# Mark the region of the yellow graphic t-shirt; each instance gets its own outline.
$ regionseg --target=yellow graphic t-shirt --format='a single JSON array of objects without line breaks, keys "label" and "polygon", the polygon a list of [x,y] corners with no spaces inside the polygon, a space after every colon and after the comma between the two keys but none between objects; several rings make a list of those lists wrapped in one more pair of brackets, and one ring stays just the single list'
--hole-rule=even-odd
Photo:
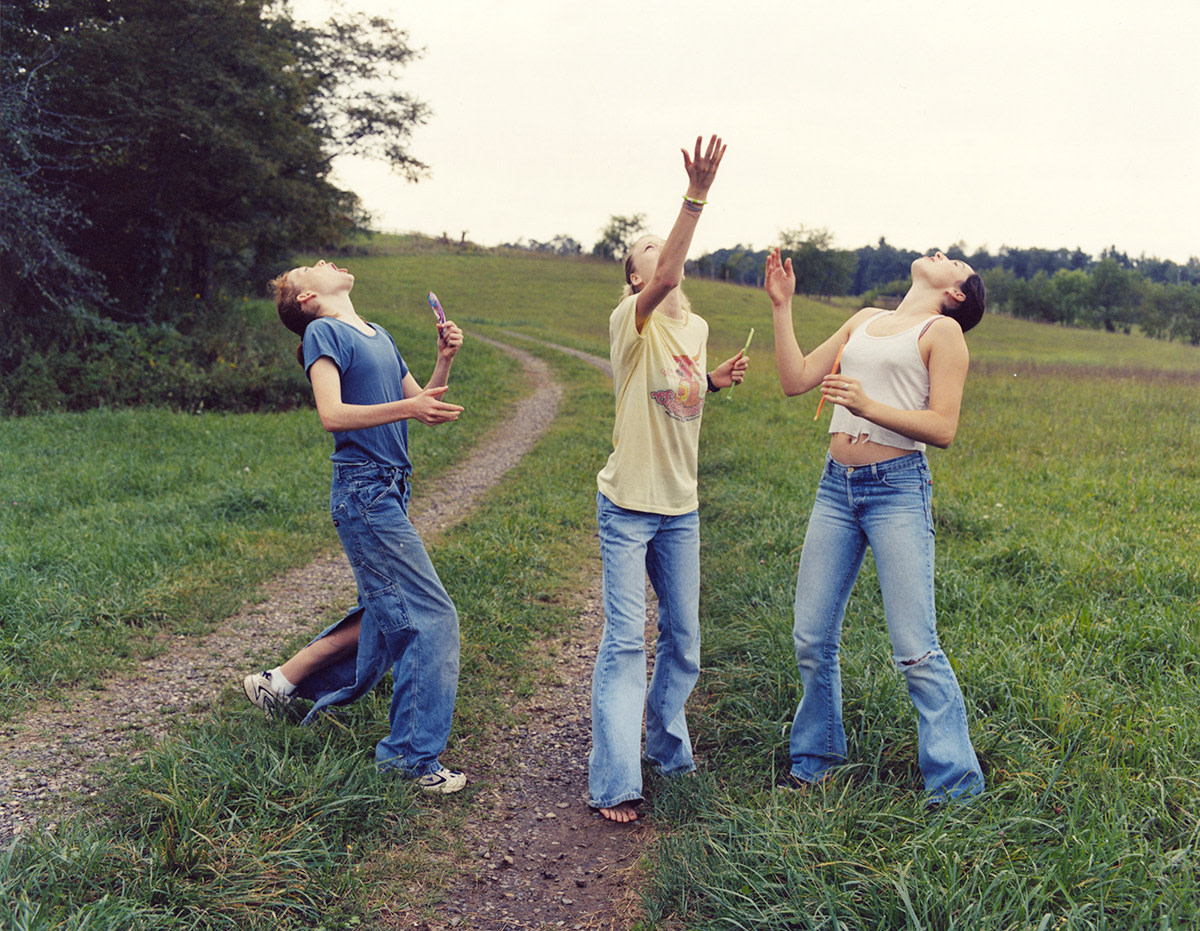
[{"label": "yellow graphic t-shirt", "polygon": [[616,404],[612,454],[598,477],[599,491],[615,504],[625,509],[670,515],[687,513],[698,508],[697,467],[699,434],[706,387],[706,346],[709,326],[701,317],[689,311],[679,321],[654,312],[639,335],[635,323],[636,294],[623,299],[610,316],[610,349]]}]

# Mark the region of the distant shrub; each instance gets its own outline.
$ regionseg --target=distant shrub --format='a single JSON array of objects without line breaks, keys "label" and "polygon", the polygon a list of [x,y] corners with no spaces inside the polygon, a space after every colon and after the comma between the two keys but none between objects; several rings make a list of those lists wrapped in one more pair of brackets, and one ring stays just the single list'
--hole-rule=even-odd
[{"label": "distant shrub", "polygon": [[120,325],[105,321],[93,321],[45,346],[23,345],[14,355],[16,360],[0,381],[0,416],[16,416],[67,410],[74,411],[100,407],[161,406],[188,411],[258,412],[288,410],[311,404],[311,390],[295,360],[293,339],[256,304],[232,309],[196,322],[192,330],[162,325]]}]

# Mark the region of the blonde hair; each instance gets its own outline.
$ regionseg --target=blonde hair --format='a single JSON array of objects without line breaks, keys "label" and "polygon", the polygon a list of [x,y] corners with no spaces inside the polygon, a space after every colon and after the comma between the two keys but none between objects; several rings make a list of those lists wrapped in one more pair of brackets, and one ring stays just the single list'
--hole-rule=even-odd
[{"label": "blonde hair", "polygon": [[[623,264],[625,276],[625,285],[622,292],[622,300],[636,293],[640,289],[635,289],[632,284],[631,279],[633,272],[633,255],[635,246],[653,234],[647,234],[640,237],[630,245],[623,259]],[[677,289],[679,294],[680,306],[686,313],[692,313],[691,303],[680,285]]]}]

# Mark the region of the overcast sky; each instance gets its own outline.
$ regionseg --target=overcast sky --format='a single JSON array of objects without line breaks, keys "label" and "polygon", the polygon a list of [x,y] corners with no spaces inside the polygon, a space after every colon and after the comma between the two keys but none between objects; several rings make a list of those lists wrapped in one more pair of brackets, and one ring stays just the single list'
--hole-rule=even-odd
[{"label": "overcast sky", "polygon": [[[425,56],[402,71],[403,87],[432,107],[432,118],[413,135],[412,154],[432,167],[431,178],[411,185],[379,164],[346,159],[337,161],[334,181],[359,193],[380,229],[466,236],[483,245],[569,235],[589,250],[611,215],[645,214],[651,229],[666,234],[686,184],[679,148],[717,131],[730,145],[693,244],[692,256],[727,245],[770,246],[783,228],[825,227],[838,247],[855,248],[884,238],[897,247],[924,250],[963,241],[969,250],[981,247],[1078,247],[1094,256],[1106,247],[1182,261],[1200,252],[1200,2],[1186,0],[950,0],[926,4],[881,0],[784,0],[679,2],[675,0],[348,0],[344,8],[384,15],[403,27]],[[293,0],[298,18],[325,20],[333,7],[322,0]]]}]

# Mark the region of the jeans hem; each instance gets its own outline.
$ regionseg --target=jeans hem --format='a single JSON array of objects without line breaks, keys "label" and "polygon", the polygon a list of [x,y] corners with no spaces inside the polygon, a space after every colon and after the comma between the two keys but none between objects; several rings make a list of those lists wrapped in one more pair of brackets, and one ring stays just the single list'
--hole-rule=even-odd
[{"label": "jeans hem", "polygon": [[800,771],[793,767],[790,771],[790,775],[795,778],[811,785],[818,785],[831,779],[839,765],[845,765],[839,764],[828,768],[815,775],[804,771]]},{"label": "jeans hem", "polygon": [[639,793],[634,792],[623,795],[612,801],[599,802],[589,798],[588,806],[595,809],[606,808],[612,808],[625,802],[633,801],[639,803],[644,802],[644,797]]},{"label": "jeans hem", "polygon": [[671,778],[690,774],[696,772],[697,768],[696,764],[692,762],[670,768],[648,757],[643,757],[643,762],[651,765],[656,773],[664,777]]},{"label": "jeans hem", "polygon": [[395,773],[405,778],[412,779],[418,779],[428,774],[435,773],[445,767],[437,759],[431,763],[427,763],[416,766],[410,766],[396,758],[376,762],[376,768],[380,774]]}]

